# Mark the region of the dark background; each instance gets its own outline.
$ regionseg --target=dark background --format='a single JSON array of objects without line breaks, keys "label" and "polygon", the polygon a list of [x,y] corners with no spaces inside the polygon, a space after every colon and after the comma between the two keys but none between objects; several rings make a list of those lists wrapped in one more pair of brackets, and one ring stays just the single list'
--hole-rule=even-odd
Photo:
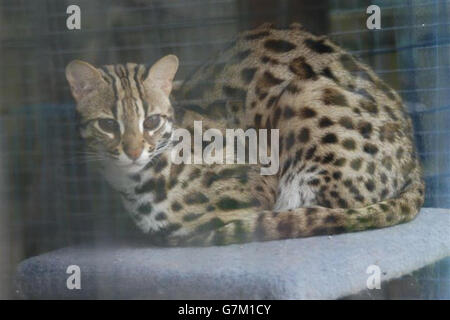
[{"label": "dark background", "polygon": [[[426,206],[450,208],[450,158],[448,148],[450,144],[450,0],[404,0],[376,1],[354,0],[303,1],[299,0],[209,0],[131,0],[126,1],[0,0],[0,195],[1,205],[0,228],[0,285],[6,298],[12,293],[8,288],[15,265],[21,259],[53,249],[83,242],[95,243],[139,236],[110,189],[80,156],[80,140],[77,134],[74,107],[64,75],[64,68],[71,59],[83,59],[95,65],[134,62],[150,65],[161,56],[172,52],[180,58],[181,64],[177,79],[181,80],[215,53],[229,44],[238,32],[270,21],[283,28],[293,22],[300,22],[314,33],[325,34],[368,64],[388,83],[401,94],[414,121],[417,142],[426,173],[427,191]],[[364,294],[359,297],[410,298],[450,298],[450,263],[448,259],[394,282],[382,292]],[[81,7],[81,30],[66,30],[66,7],[75,3]],[[367,30],[366,25],[366,7],[374,3],[381,7],[381,30]]]}]

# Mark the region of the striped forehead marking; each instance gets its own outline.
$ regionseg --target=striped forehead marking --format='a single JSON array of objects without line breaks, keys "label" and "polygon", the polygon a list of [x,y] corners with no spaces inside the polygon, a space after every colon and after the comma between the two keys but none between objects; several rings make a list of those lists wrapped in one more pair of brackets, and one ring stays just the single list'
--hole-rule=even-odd
[{"label": "striped forehead marking", "polygon": [[[148,71],[145,66],[131,63],[127,63],[126,65],[107,65],[100,68],[105,81],[111,85],[113,89],[116,102],[112,108],[113,115],[116,120],[120,119],[125,113],[129,117],[134,111],[138,117],[147,115],[149,107],[144,95],[144,90],[142,83]],[[130,99],[135,101],[130,103]],[[129,110],[131,108],[134,110]]]}]

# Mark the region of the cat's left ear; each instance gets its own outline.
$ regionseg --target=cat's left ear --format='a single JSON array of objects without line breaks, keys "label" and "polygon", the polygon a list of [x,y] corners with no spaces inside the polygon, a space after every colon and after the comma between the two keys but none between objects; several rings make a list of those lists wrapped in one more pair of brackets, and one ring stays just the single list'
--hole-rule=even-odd
[{"label": "cat's left ear", "polygon": [[70,85],[71,90],[73,96],[77,102],[91,92],[97,89],[104,81],[102,77],[100,72],[93,66],[86,62],[78,60],[74,60],[69,63],[66,68],[66,77]]},{"label": "cat's left ear", "polygon": [[150,69],[147,78],[144,80],[144,84],[151,87],[155,87],[160,88],[168,97],[172,91],[173,85],[173,80],[177,71],[179,64],[178,58],[174,55],[167,55],[157,61]]}]

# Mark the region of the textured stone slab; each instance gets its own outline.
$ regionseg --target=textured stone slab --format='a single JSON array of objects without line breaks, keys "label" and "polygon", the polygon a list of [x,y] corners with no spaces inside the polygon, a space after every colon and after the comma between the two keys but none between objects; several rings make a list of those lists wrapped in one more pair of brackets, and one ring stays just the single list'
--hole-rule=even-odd
[{"label": "textured stone slab", "polygon": [[[409,223],[385,229],[333,236],[328,236],[221,247],[199,248],[159,248],[128,245],[111,245],[95,247],[71,247],[58,250],[25,260],[18,266],[17,277],[18,292],[25,298],[48,298],[193,299],[333,299],[355,293],[366,288],[367,277],[366,270],[369,265],[378,265],[381,269],[383,281],[399,277],[450,255],[450,210],[425,208],[415,220]],[[81,290],[68,290],[66,286],[68,265],[78,265],[81,269]]]}]

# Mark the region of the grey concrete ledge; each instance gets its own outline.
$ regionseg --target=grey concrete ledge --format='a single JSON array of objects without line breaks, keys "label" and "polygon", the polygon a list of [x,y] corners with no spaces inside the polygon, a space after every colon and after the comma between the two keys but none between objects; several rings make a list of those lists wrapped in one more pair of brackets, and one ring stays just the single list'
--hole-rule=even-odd
[{"label": "grey concrete ledge", "polygon": [[[380,267],[382,281],[399,277],[450,255],[450,210],[424,208],[416,219],[409,223],[385,229],[332,236],[327,236],[221,247],[197,248],[161,248],[126,245],[114,245],[94,247],[69,247],[27,259],[19,264],[16,278],[18,291],[24,298],[37,299],[53,298],[150,299],[333,299],[356,293],[366,288],[367,266],[376,265]],[[78,265],[81,270],[81,290],[69,290],[66,286],[67,275],[66,270],[69,265]]]}]

